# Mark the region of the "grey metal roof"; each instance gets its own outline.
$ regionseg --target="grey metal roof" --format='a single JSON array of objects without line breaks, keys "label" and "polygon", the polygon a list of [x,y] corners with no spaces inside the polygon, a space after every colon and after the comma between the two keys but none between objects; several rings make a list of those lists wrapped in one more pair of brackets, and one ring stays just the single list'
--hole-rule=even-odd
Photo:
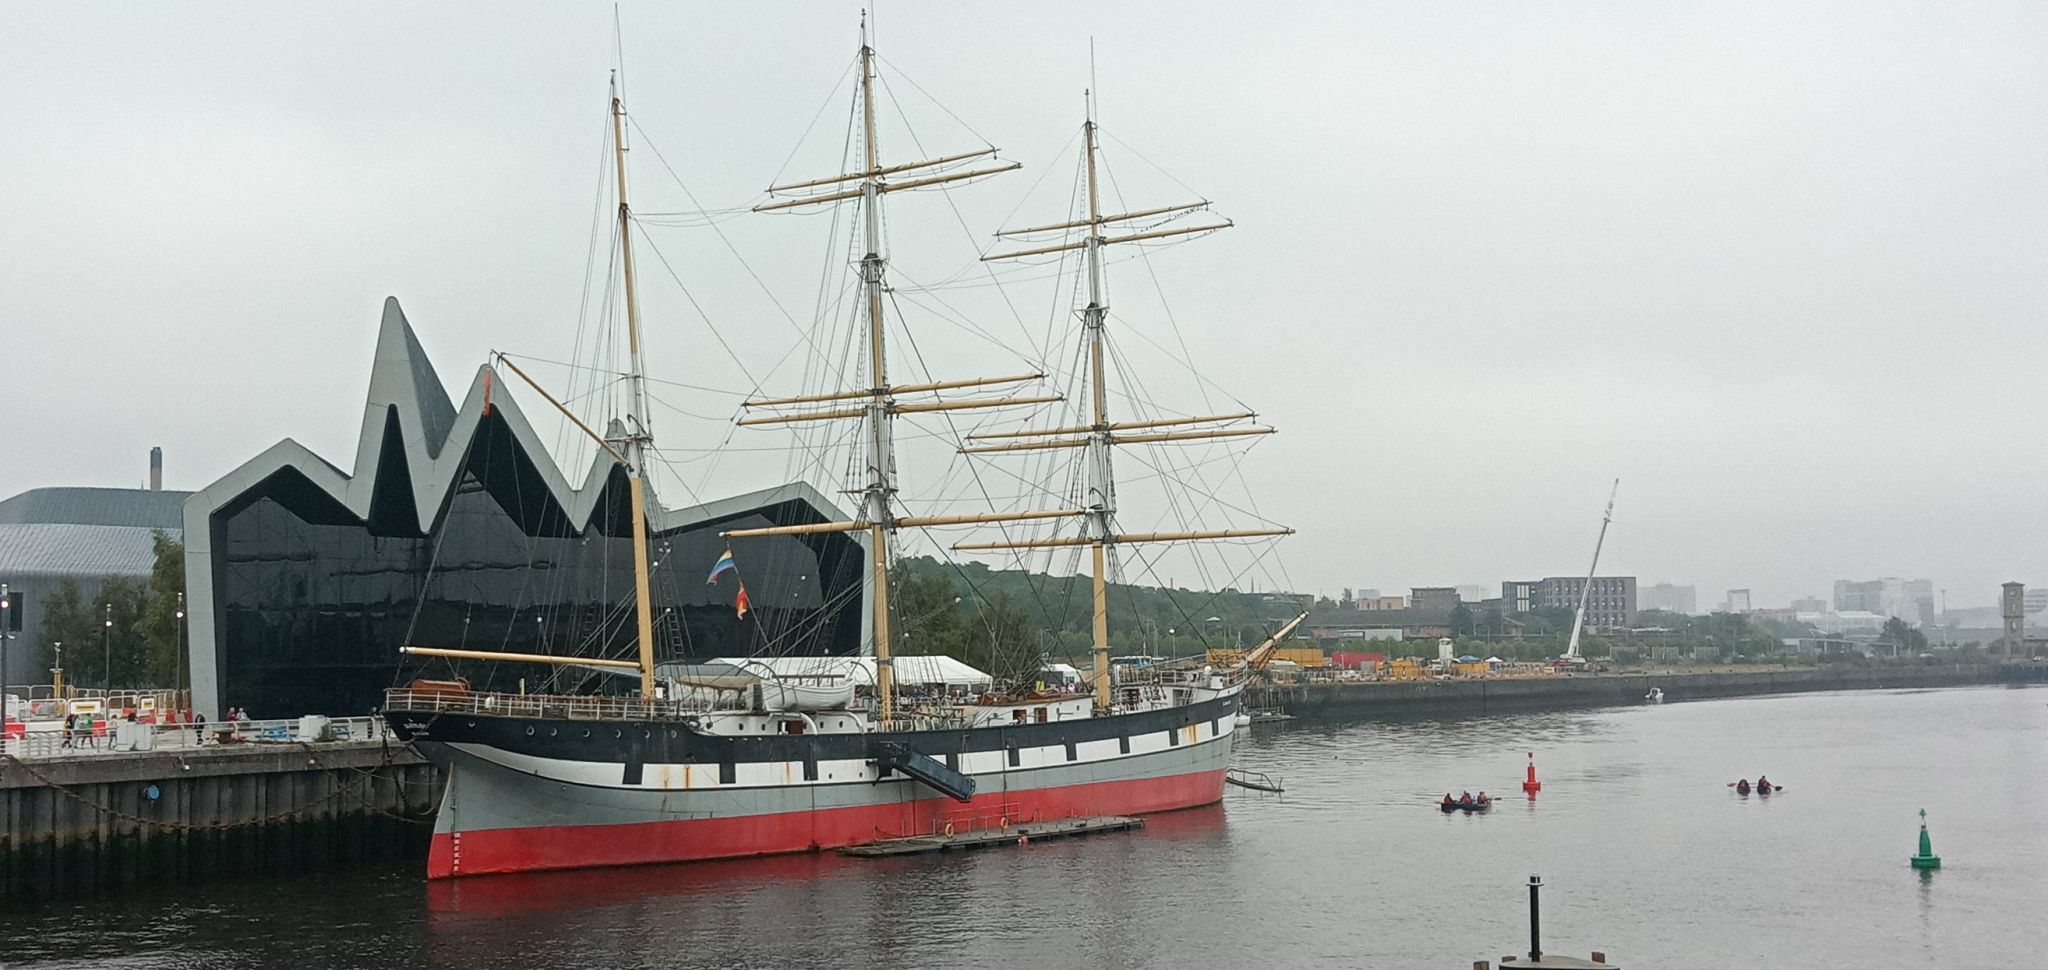
[{"label": "grey metal roof", "polygon": [[19,580],[37,577],[70,577],[95,578],[108,575],[147,576],[154,566],[153,535],[158,530],[144,527],[59,523],[0,523],[0,579]]},{"label": "grey metal roof", "polygon": [[49,487],[29,490],[0,502],[0,524],[62,524],[139,527],[146,529],[183,530],[183,503],[192,492],[136,489],[80,487]]}]

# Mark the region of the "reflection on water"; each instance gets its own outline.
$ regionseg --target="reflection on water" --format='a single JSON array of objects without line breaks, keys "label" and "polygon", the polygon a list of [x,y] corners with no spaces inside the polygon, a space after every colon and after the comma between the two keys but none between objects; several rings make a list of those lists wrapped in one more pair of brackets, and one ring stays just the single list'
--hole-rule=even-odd
[{"label": "reflection on water", "polygon": [[[498,967],[502,966],[701,967],[1231,968],[1463,966],[1526,946],[1526,876],[1543,873],[1547,948],[1573,954],[1603,948],[1628,967],[1826,966],[1853,952],[1882,965],[1981,966],[2031,960],[2039,921],[2023,917],[2048,895],[2048,835],[2033,808],[2048,800],[2048,689],[1979,689],[1770,697],[1592,711],[1342,724],[1290,722],[1262,727],[1240,747],[1238,763],[1285,779],[1285,796],[1233,792],[1220,807],[1154,817],[1144,831],[957,855],[857,860],[831,855],[483,878],[428,884],[411,871],[275,877],[176,889],[157,886],[0,913],[0,962],[9,967]],[[1923,806],[1948,867],[1937,873],[1909,869]],[[1491,814],[1440,813],[1434,800],[1469,787],[1503,797]],[[1789,789],[1770,798],[1736,797],[1726,783],[1765,772]],[[1526,800],[1518,786],[1527,753],[1534,750],[1545,790]]]}]

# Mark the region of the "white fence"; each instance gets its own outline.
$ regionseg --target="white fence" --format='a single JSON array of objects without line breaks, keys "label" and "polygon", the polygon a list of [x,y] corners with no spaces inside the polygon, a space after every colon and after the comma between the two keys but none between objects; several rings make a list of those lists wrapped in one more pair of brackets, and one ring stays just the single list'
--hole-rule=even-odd
[{"label": "white fence", "polygon": [[296,719],[209,722],[202,729],[186,724],[154,724],[122,721],[102,722],[104,734],[80,728],[67,735],[61,726],[51,729],[33,724],[23,737],[6,739],[0,746],[0,753],[22,759],[76,758],[107,754],[159,750],[189,750],[225,746],[334,741],[383,740],[389,731],[381,719],[368,717],[328,718],[319,716]]}]

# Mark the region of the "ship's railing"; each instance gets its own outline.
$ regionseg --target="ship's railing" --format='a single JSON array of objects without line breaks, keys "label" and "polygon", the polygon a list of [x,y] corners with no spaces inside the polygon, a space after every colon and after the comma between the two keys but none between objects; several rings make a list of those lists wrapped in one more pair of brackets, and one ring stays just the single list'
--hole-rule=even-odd
[{"label": "ship's railing", "polygon": [[672,720],[698,716],[722,709],[702,700],[674,700],[592,695],[546,695],[394,688],[386,691],[385,711],[400,712],[558,718],[574,720]]},{"label": "ship's railing", "polygon": [[1042,821],[1038,812],[1034,811],[1027,817],[1018,802],[1005,802],[992,805],[977,805],[934,814],[931,819],[929,835],[951,835],[991,829],[1002,829],[1022,823]]}]

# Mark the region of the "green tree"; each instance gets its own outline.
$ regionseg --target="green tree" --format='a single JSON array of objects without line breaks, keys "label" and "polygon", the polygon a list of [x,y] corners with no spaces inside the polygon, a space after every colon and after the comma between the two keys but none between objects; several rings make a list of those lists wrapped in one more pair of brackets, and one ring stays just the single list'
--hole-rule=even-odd
[{"label": "green tree", "polygon": [[1927,650],[1927,638],[1923,632],[1913,627],[1901,618],[1891,617],[1884,623],[1878,642],[1892,646],[1897,654],[1917,654]]},{"label": "green tree", "polygon": [[146,588],[146,601],[137,629],[143,639],[144,657],[140,685],[163,687],[179,686],[183,680],[180,669],[180,644],[183,622],[178,615],[185,587],[184,550],[182,542],[158,530],[153,536],[154,565]]},{"label": "green tree", "polygon": [[964,624],[964,637],[957,658],[1003,679],[1022,681],[1044,668],[1045,656],[1029,613],[1004,593],[999,592],[981,599]]},{"label": "green tree", "polygon": [[[56,665],[61,658],[57,657],[55,645],[62,644],[68,646],[71,657],[75,662],[84,644],[98,635],[98,622],[90,614],[79,583],[75,579],[65,578],[59,582],[44,604],[43,624],[39,639],[40,667],[46,670]],[[70,682],[77,683],[77,675],[73,672]],[[67,671],[77,669],[67,666]]]},{"label": "green tree", "polygon": [[961,599],[951,581],[941,573],[903,570],[899,574],[894,600],[899,649],[908,654],[941,654],[957,656],[962,646],[962,630]]},{"label": "green tree", "polygon": [[99,593],[88,603],[81,602],[82,594],[76,582],[62,582],[46,606],[43,635],[46,645],[63,644],[63,662],[67,684],[83,688],[120,688],[152,686],[146,670],[147,651],[140,628],[148,603],[148,584],[134,578],[111,576],[101,578]]},{"label": "green tree", "polygon": [[1450,613],[1450,624],[1453,636],[1471,636],[1476,634],[1474,614],[1464,603],[1459,602]]}]

